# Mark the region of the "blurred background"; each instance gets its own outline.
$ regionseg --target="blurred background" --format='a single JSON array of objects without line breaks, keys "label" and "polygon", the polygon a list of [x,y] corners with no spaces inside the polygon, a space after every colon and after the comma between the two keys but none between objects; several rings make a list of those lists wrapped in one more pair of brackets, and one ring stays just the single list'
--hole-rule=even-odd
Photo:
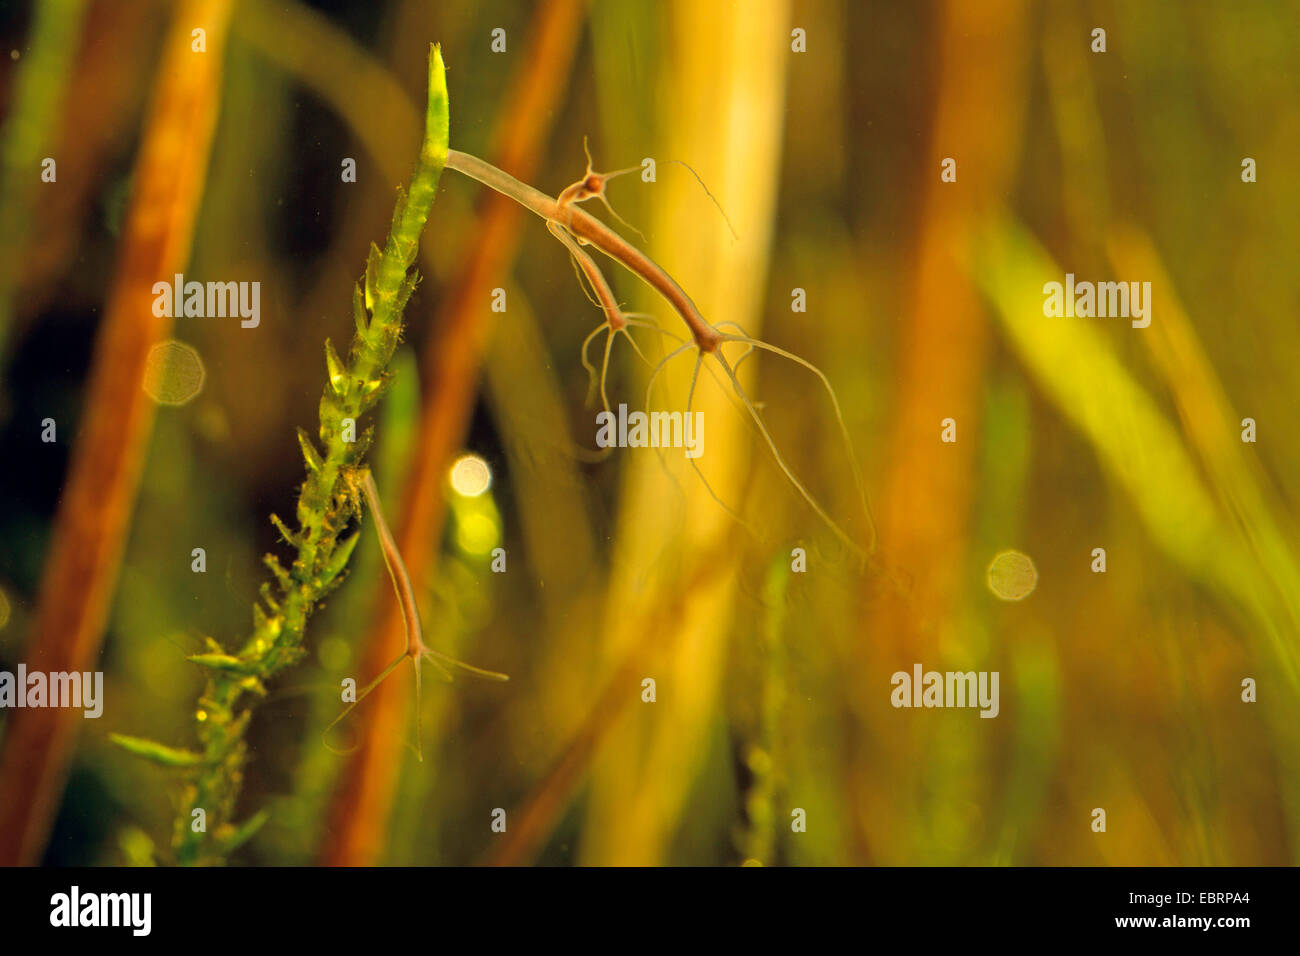
[{"label": "blurred background", "polygon": [[[375,416],[374,473],[415,582],[431,646],[512,676],[509,684],[425,681],[423,764],[415,760],[412,675],[402,668],[336,732],[343,757],[322,742],[345,676],[368,681],[403,645],[376,539],[366,531],[346,582],[309,623],[306,657],[256,701],[238,818],[267,807],[271,819],[231,860],[240,864],[1292,864],[1300,853],[1300,556],[1297,551],[1300,272],[1294,269],[1300,186],[1287,170],[1300,150],[1298,3],[770,2],[137,2],[0,2],[0,669],[103,670],[105,712],[0,710],[0,863],[168,863],[177,778],[114,747],[113,731],[189,747],[204,674],[187,660],[209,635],[233,649],[248,635],[265,552],[285,553],[267,516],[291,516],[303,466],[294,428],[315,429],[326,339],[351,340],[350,298],[371,241],[382,241],[420,142],[427,44],[441,43],[451,95],[451,143],[554,195],[584,173],[584,136],[600,171],[657,161],[657,180],[612,179],[608,198],[711,322],[733,322],[822,368],[838,395],[879,533],[865,571],[793,488],[728,392],[703,372],[693,405],[705,413],[703,481],[679,455],[624,448],[600,459],[579,344],[602,321],[544,223],[449,170],[432,209],[393,390]],[[828,395],[811,372],[774,354],[754,354],[740,378],[793,470],[849,537],[866,547],[872,536]],[[1152,283],[1152,323],[1043,316],[1043,286],[1064,276]],[[180,271],[190,280],[260,281],[261,322],[152,315],[150,286]],[[998,671],[1001,712],[892,708],[890,675],[924,669]],[[611,356],[610,401],[642,408],[650,368],[621,340]],[[683,335],[679,319],[630,275],[602,260],[620,300]],[[1036,588],[1011,602],[989,563],[1014,548],[1037,567]],[[693,359],[668,364],[654,406],[684,408]],[[491,484],[452,479],[462,455],[481,458]],[[674,342],[639,329],[651,362]]]}]

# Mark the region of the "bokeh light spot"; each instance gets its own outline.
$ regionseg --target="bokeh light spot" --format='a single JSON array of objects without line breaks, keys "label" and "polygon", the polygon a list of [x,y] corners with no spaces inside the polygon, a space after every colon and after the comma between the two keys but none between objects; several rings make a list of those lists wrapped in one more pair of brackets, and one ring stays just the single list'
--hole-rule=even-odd
[{"label": "bokeh light spot", "polygon": [[176,340],[168,340],[154,345],[147,357],[143,385],[144,390],[153,400],[162,405],[179,406],[187,403],[201,392],[205,377],[205,370],[199,354],[193,347]]},{"label": "bokeh light spot", "polygon": [[450,472],[450,479],[453,489],[459,494],[469,497],[476,497],[487,491],[491,483],[491,471],[486,461],[478,455],[468,454],[462,456],[453,463]]},{"label": "bokeh light spot", "polygon": [[1005,601],[1019,601],[1031,594],[1037,585],[1038,577],[1036,569],[1031,559],[1023,553],[1015,550],[1008,550],[997,554],[987,569],[988,586],[995,595]]}]

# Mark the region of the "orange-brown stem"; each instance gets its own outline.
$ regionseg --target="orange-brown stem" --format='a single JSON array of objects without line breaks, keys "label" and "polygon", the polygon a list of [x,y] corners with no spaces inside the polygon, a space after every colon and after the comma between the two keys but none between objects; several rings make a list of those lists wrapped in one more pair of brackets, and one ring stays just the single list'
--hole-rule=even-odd
[{"label": "orange-brown stem", "polygon": [[548,221],[548,228],[568,249],[581,273],[591,287],[597,299],[597,303],[605,314],[611,330],[617,331],[626,327],[627,322],[608,284],[596,263],[586,253],[563,227]]},{"label": "orange-brown stem", "polygon": [[673,308],[687,325],[701,352],[710,354],[717,348],[722,336],[706,321],[685,291],[655,262],[600,221],[571,203],[563,204],[477,157],[455,150],[449,150],[447,167],[472,178],[514,200],[543,219],[566,229],[573,235],[593,245],[651,285]]}]

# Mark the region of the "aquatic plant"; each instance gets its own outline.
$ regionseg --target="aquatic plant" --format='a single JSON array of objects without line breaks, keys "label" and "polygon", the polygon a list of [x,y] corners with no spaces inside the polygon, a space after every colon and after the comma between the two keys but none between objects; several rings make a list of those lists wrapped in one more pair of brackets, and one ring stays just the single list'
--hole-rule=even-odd
[{"label": "aquatic plant", "polygon": [[[414,663],[418,714],[424,660],[450,678],[449,665],[479,677],[502,680],[507,676],[461,663],[424,644],[413,588],[383,516],[374,482],[364,461],[374,430],[357,431],[359,421],[378,404],[393,376],[388,368],[403,331],[404,310],[420,277],[412,268],[444,165],[491,187],[544,219],[550,232],[568,248],[579,277],[606,319],[583,343],[583,362],[596,388],[596,370],[586,359],[587,347],[598,332],[609,329],[599,380],[601,399],[608,412],[605,383],[613,338],[621,331],[644,360],[628,327],[652,330],[681,343],[652,369],[645,399],[648,408],[654,383],[666,363],[692,348],[698,353],[685,409],[688,416],[701,366],[712,355],[728,378],[731,391],[791,484],[834,533],[863,558],[874,548],[874,537],[864,550],[826,514],[785,462],[759,412],[739,382],[735,369],[757,349],[774,353],[814,373],[829,395],[868,519],[871,514],[835,392],[820,369],[792,353],[752,337],[736,322],[708,323],[682,288],[652,259],[577,205],[594,197],[610,208],[604,189],[609,179],[632,170],[601,174],[591,169],[554,199],[475,156],[449,149],[448,99],[441,53],[435,44],[430,53],[425,135],[409,191],[399,194],[386,247],[371,246],[364,277],[353,292],[356,332],[346,362],[326,339],[327,384],[320,402],[319,438],[325,451],[301,428],[297,434],[307,473],[298,497],[296,531],[274,514],[270,520],[296,554],[288,569],[274,554],[264,558],[273,578],[263,584],[250,639],[234,654],[209,636],[205,651],[187,658],[210,672],[195,715],[200,748],[192,751],[120,734],[113,739],[126,750],[163,765],[181,769],[189,778],[180,803],[173,841],[179,863],[216,863],[249,839],[266,819],[265,810],[238,824],[233,818],[248,752],[244,737],[253,711],[245,695],[265,696],[265,682],[303,658],[306,623],[318,604],[340,584],[359,537],[363,508],[369,508],[400,605],[407,640],[404,650],[357,694],[325,732],[347,716],[408,657]],[[647,316],[622,311],[599,267],[582,246],[591,246],[618,262],[661,295],[688,327],[689,339],[662,328]],[[728,343],[745,349],[731,361],[722,353]],[[715,500],[740,520],[709,488]]]},{"label": "aquatic plant", "polygon": [[355,492],[374,430],[358,431],[358,422],[379,402],[392,378],[388,367],[402,334],[404,309],[420,277],[413,269],[421,233],[428,219],[448,150],[449,110],[444,65],[439,47],[430,46],[425,132],[415,171],[407,191],[399,194],[385,248],[371,245],[364,278],[354,289],[353,308],[356,330],[346,362],[327,340],[325,349],[328,378],[319,406],[321,452],[305,430],[298,435],[307,474],[297,500],[297,531],[275,516],[271,519],[296,556],[288,569],[272,554],[264,559],[274,579],[263,584],[250,639],[234,654],[209,637],[207,651],[188,658],[211,672],[195,715],[200,749],[188,751],[118,734],[114,739],[127,750],[163,765],[180,768],[190,777],[181,799],[174,840],[178,861],[185,864],[216,862],[247,840],[266,819],[264,811],[239,824],[233,818],[247,756],[245,733],[252,713],[245,695],[264,696],[266,681],[302,658],[305,627],[314,609],[340,582],[361,530],[343,535],[360,515],[361,499]]}]

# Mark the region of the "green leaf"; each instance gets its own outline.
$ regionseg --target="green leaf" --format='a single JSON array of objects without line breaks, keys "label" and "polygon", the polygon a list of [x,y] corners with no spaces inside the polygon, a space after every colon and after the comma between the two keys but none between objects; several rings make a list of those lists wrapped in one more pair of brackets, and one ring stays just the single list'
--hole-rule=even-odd
[{"label": "green leaf", "polygon": [[194,767],[202,765],[205,761],[202,755],[187,750],[171,747],[146,739],[120,734],[112,733],[109,740],[133,755],[139,756],[164,766],[175,767]]},{"label": "green leaf", "polygon": [[327,583],[333,580],[346,566],[361,536],[360,528],[358,530],[340,542],[326,564],[321,573],[322,581]]},{"label": "green leaf", "polygon": [[271,514],[270,521],[288,544],[295,546],[298,544],[298,536],[288,528],[288,527],[276,514]]},{"label": "green leaf", "polygon": [[259,589],[259,595],[273,614],[278,615],[280,612],[280,604],[274,597],[270,582],[263,582]]},{"label": "green leaf", "polygon": [[222,827],[214,834],[215,840],[219,845],[222,853],[227,854],[232,853],[254,836],[271,816],[269,810],[263,809],[237,827],[228,824]]},{"label": "green leaf", "polygon": [[340,359],[328,337],[325,341],[325,348],[328,374],[331,387],[337,395],[341,398],[347,394],[348,384],[347,368]]},{"label": "green leaf", "polygon": [[1044,320],[1041,290],[1047,280],[1064,273],[1024,227],[1014,219],[992,220],[973,247],[969,269],[994,305],[1011,346],[1048,396],[1089,442],[1101,462],[1127,491],[1157,542],[1178,560],[1184,560],[1200,574],[1214,575],[1232,549],[1219,522],[1213,502],[1179,433],[1144,387],[1127,369],[1095,323]]},{"label": "green leaf", "polygon": [[358,336],[364,339],[368,335],[369,325],[366,314],[362,285],[358,282],[354,288],[353,301],[354,320]]},{"label": "green leaf", "polygon": [[365,280],[365,306],[368,312],[374,313],[377,297],[378,285],[382,253],[378,245],[372,241],[368,256]]},{"label": "green leaf", "polygon": [[311,473],[318,473],[322,468],[324,463],[322,458],[306,431],[299,426],[297,432],[306,467]]},{"label": "green leaf", "polygon": [[216,670],[241,674],[257,673],[256,665],[252,665],[248,662],[227,654],[210,653],[204,654],[189,655],[186,659],[190,662]]},{"label": "green leaf", "polygon": [[430,164],[440,173],[446,161],[449,143],[449,97],[446,83],[445,66],[439,44],[430,44],[425,137],[422,147],[421,162]]},{"label": "green leaf", "polygon": [[239,686],[245,691],[253,693],[264,698],[267,694],[266,688],[258,676],[250,674],[243,678]]},{"label": "green leaf", "polygon": [[397,199],[394,207],[390,230],[390,235],[395,235],[399,233],[401,222],[405,214],[407,203],[405,190],[399,185]]}]

